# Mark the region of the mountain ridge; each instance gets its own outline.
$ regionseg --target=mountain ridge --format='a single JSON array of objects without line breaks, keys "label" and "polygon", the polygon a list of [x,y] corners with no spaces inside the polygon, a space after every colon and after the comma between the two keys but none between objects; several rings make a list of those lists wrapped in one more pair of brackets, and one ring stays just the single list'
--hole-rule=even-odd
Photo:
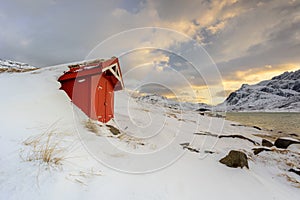
[{"label": "mountain ridge", "polygon": [[292,72],[285,72],[277,76],[275,76],[269,80],[265,80],[253,85],[244,84],[237,90],[229,94],[225,101],[217,106],[216,106],[219,110],[236,111],[300,111],[300,70]]}]

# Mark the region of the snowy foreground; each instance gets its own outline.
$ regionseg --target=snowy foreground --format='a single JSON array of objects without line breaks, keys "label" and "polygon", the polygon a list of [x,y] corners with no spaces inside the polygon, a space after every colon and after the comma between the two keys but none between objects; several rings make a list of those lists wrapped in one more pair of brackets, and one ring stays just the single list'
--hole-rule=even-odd
[{"label": "snowy foreground", "polygon": [[[58,66],[29,72],[14,74],[0,73],[0,112],[0,147],[0,199],[231,199],[263,199],[298,200],[300,195],[300,176],[287,170],[299,166],[299,146],[292,146],[287,150],[280,150],[273,147],[273,151],[265,151],[256,156],[251,149],[261,144],[262,136],[268,133],[249,127],[230,125],[234,122],[223,121],[225,119],[204,116],[192,111],[181,112],[177,110],[150,103],[137,101],[128,97],[124,91],[116,93],[115,102],[115,120],[108,123],[120,130],[122,134],[114,135],[115,131],[112,127],[88,121],[85,115],[73,106],[66,94],[59,89],[60,85],[57,80],[66,68]],[[230,168],[220,163],[220,159],[227,155],[230,150],[240,150],[248,155],[249,168]],[[254,143],[238,138],[218,138],[210,135],[229,135],[238,134],[251,139]],[[183,143],[189,147],[184,150]]]}]

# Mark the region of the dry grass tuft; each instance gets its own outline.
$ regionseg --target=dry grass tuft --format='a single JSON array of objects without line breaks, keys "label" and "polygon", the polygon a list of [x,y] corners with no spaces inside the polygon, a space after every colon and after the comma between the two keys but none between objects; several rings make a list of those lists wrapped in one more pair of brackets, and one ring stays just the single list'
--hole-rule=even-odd
[{"label": "dry grass tuft", "polygon": [[168,113],[166,114],[168,117],[172,117],[176,119],[178,118],[176,114],[172,113]]},{"label": "dry grass tuft", "polygon": [[88,184],[89,180],[97,176],[102,176],[102,175],[101,171],[95,171],[92,169],[85,171],[80,170],[79,172],[70,173],[66,178],[66,179],[71,181],[75,183],[79,183],[81,185],[88,186]]},{"label": "dry grass tuft", "polygon": [[135,149],[136,149],[140,146],[144,146],[145,144],[141,139],[125,134],[121,133],[123,134],[119,134],[117,137],[118,139],[127,143],[127,144],[131,146]]},{"label": "dry grass tuft", "polygon": [[84,122],[85,128],[87,128],[89,131],[97,134],[98,132],[98,128],[96,123],[89,119],[88,120]]},{"label": "dry grass tuft", "polygon": [[32,71],[39,69],[37,68],[31,68],[25,69],[27,68],[23,69],[25,68],[0,68],[0,73],[5,73],[3,72],[10,73],[20,73]]},{"label": "dry grass tuft", "polygon": [[46,164],[49,166],[56,167],[62,165],[63,160],[66,158],[64,154],[65,154],[65,150],[60,144],[60,140],[58,137],[58,133],[53,132],[55,131],[51,131],[26,139],[23,143],[24,145],[29,147],[30,148],[26,151],[23,150],[20,155],[23,160],[31,162],[34,161],[39,161],[41,165],[42,164]]},{"label": "dry grass tuft", "polygon": [[291,185],[297,188],[300,188],[300,182],[294,178],[286,174],[281,174],[278,176],[284,177],[287,181],[291,183]]}]

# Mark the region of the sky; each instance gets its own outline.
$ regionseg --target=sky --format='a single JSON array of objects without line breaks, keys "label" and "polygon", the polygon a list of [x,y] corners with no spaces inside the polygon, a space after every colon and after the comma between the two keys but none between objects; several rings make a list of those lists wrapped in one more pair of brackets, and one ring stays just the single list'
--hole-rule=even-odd
[{"label": "sky", "polygon": [[183,0],[114,0],[108,1],[90,0],[86,1],[70,0],[9,0],[5,1],[0,0],[0,58],[19,61],[42,67],[83,60],[89,58],[119,56],[126,86],[131,89],[137,88],[141,92],[159,93],[172,98],[174,94],[182,100],[202,102],[215,104],[222,102],[228,93],[237,89],[244,83],[253,84],[265,79],[268,79],[285,71],[293,71],[300,68],[300,0],[251,0]]}]

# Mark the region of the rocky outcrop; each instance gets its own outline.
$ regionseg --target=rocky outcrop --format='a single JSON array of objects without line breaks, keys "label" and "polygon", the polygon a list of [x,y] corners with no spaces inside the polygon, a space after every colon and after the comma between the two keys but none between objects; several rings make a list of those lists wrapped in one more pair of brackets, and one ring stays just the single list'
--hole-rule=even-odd
[{"label": "rocky outcrop", "polygon": [[273,143],[265,139],[262,139],[262,146],[268,147],[272,147],[273,145]]},{"label": "rocky outcrop", "polygon": [[292,168],[287,171],[292,172],[300,176],[300,170],[296,170]]},{"label": "rocky outcrop", "polygon": [[196,133],[193,134],[197,135],[210,136],[220,138],[236,138],[246,140],[254,144],[255,145],[259,145],[259,143],[253,140],[242,135],[235,134],[233,135],[221,135],[213,134],[209,132],[200,132]]},{"label": "rocky outcrop", "polygon": [[278,148],[286,149],[289,145],[294,144],[300,144],[300,141],[294,140],[295,139],[283,138],[277,138],[275,142],[274,141],[274,146],[276,146]]},{"label": "rocky outcrop", "polygon": [[241,151],[231,150],[228,155],[223,158],[219,161],[220,163],[224,164],[229,167],[235,168],[242,167],[240,168],[247,167],[249,170],[248,160],[247,155]]},{"label": "rocky outcrop", "polygon": [[252,149],[254,154],[254,155],[258,155],[260,153],[264,151],[271,151],[271,149],[265,148],[261,147],[263,148],[254,148]]}]

